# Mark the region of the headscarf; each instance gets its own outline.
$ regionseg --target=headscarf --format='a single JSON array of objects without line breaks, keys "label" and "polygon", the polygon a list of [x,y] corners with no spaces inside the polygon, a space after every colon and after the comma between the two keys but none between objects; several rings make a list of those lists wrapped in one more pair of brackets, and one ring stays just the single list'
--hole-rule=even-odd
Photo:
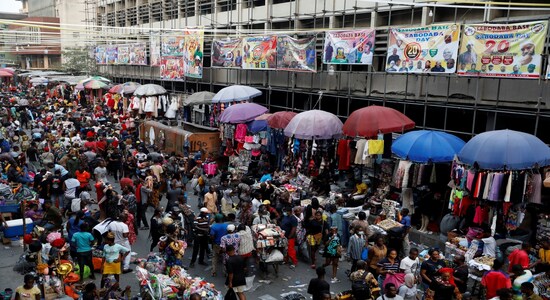
[{"label": "headscarf", "polygon": [[411,288],[414,287],[415,283],[415,278],[414,274],[410,273],[409,273],[405,275],[404,279],[404,283],[407,287]]},{"label": "headscarf", "polygon": [[449,282],[452,286],[456,287],[456,285],[454,281],[453,272],[454,274],[454,269],[450,268],[442,268],[437,271],[441,274],[448,273],[450,276]]}]

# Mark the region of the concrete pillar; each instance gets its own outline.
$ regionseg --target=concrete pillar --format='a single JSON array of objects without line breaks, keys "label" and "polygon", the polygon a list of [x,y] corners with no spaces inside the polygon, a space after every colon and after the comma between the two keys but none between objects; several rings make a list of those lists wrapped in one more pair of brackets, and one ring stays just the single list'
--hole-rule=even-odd
[{"label": "concrete pillar", "polygon": [[488,112],[487,114],[486,129],[484,130],[488,131],[492,131],[495,130],[495,126],[496,112]]},{"label": "concrete pillar", "polygon": [[432,23],[433,17],[431,17],[430,18],[429,13],[431,9],[430,7],[423,7],[422,10],[421,25],[424,26],[428,25]]},{"label": "concrete pillar", "polygon": [[194,4],[195,8],[195,24],[197,25],[201,25],[200,8],[199,4],[199,0],[195,0]]},{"label": "concrete pillar", "polygon": [[48,55],[45,54],[43,57],[44,65],[44,69],[49,69],[49,62]]}]

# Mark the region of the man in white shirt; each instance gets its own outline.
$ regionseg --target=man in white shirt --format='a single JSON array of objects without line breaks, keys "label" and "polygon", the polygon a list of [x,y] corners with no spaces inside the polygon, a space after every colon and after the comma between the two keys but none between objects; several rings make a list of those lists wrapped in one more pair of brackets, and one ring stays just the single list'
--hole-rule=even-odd
[{"label": "man in white shirt", "polygon": [[418,256],[419,252],[417,248],[411,248],[409,252],[409,256],[402,259],[399,267],[402,272],[406,274],[412,274],[417,275],[420,264]]},{"label": "man in white shirt", "polygon": [[[123,246],[131,250],[131,246],[128,239],[129,233],[129,229],[127,225],[123,222],[127,215],[121,215],[121,220],[115,220],[108,224],[109,225],[105,228],[109,231],[113,232],[115,236],[115,243]],[[130,265],[131,255],[127,255],[122,264],[124,274],[131,270]]]},{"label": "man in white shirt", "polygon": [[485,232],[482,239],[480,240],[484,243],[483,250],[483,255],[495,258],[496,256],[496,241],[493,236],[491,236],[490,230]]},{"label": "man in white shirt", "polygon": [[252,212],[253,214],[257,214],[259,208],[262,203],[260,199],[261,199],[261,195],[260,193],[256,193],[252,201]]},{"label": "man in white shirt", "polygon": [[384,287],[384,295],[379,296],[376,300],[403,300],[403,297],[399,295],[397,295],[397,289],[394,283],[387,283]]}]

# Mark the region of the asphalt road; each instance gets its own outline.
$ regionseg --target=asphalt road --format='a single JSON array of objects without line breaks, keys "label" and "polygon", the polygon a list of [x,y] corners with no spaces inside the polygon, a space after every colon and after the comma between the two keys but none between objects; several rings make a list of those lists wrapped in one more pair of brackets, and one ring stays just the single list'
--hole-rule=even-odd
[{"label": "asphalt road", "polygon": [[[300,261],[295,269],[291,269],[286,265],[279,266],[279,273],[277,277],[270,267],[270,273],[264,278],[261,273],[256,276],[252,290],[246,292],[247,299],[258,299],[265,300],[282,299],[281,294],[291,292],[298,292],[310,299],[311,298],[307,293],[307,285],[310,279],[315,277],[315,271],[311,269],[309,263]],[[23,248],[18,241],[14,241],[11,246],[0,246],[0,290],[7,288],[15,290],[18,286],[23,284],[23,276],[13,271],[12,269],[14,265],[23,252]],[[188,270],[189,274],[194,277],[202,277],[207,281],[215,284],[216,288],[225,294],[226,290],[224,284],[225,278],[218,272],[218,277],[212,277],[210,272],[211,268],[202,266],[197,263],[195,267]],[[345,271],[350,268],[350,263],[344,261],[340,263],[337,276],[341,281],[338,283],[331,284],[331,291],[333,295],[345,290],[351,289],[351,282],[346,278]],[[137,253],[137,258],[145,258],[148,254],[151,241],[148,239],[149,231],[140,231],[136,242],[132,247],[132,251]],[[121,275],[121,286],[131,286],[133,295],[139,292],[139,283],[134,273],[129,273]],[[189,203],[194,210],[196,210],[198,198],[191,193]],[[188,266],[192,253],[192,248],[188,248],[185,253],[185,265]],[[331,267],[327,267],[327,276],[326,280],[330,282]],[[153,211],[151,207],[147,214],[149,219]],[[160,205],[166,204],[165,196]],[[318,257],[318,264],[321,260]],[[113,185],[118,188],[118,184]],[[95,282],[99,284],[99,279]]]}]

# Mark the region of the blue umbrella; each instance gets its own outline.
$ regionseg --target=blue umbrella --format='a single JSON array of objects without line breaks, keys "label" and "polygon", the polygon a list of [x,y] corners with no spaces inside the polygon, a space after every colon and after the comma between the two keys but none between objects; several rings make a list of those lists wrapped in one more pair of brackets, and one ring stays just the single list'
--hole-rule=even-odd
[{"label": "blue umbrella", "polygon": [[538,138],[530,134],[511,130],[496,130],[482,133],[476,136],[469,141],[458,154],[459,160],[470,165],[477,163],[481,169],[496,170],[506,169],[513,170],[529,169],[536,166],[541,167],[550,165],[550,148]]},{"label": "blue umbrella", "polygon": [[248,130],[253,133],[257,133],[261,131],[266,131],[267,129],[267,121],[265,120],[253,120],[247,124]]},{"label": "blue umbrella", "polygon": [[443,132],[426,130],[421,130],[417,131],[414,131],[404,134],[394,141],[391,148],[392,152],[400,158],[422,163],[432,162],[436,163],[441,162],[448,162],[452,161],[454,157],[462,148],[465,144],[465,142],[456,136]]}]

